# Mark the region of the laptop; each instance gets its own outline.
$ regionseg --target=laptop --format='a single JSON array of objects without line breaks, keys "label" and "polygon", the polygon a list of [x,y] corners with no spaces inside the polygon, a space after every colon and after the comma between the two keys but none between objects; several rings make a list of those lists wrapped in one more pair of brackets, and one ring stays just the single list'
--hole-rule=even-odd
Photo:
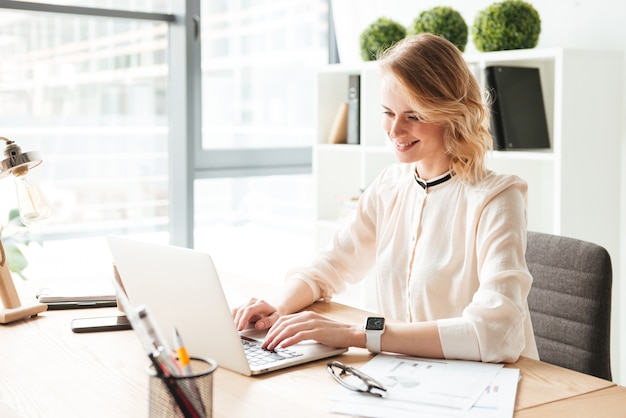
[{"label": "laptop", "polygon": [[[133,307],[144,305],[148,307],[163,333],[168,337],[175,327],[182,336],[190,356],[213,358],[220,367],[248,376],[261,374],[341,354],[348,349],[330,347],[314,341],[305,341],[282,350],[258,352],[258,347],[266,333],[252,329],[238,332],[229,306],[212,259],[208,254],[182,247],[154,244],[117,236],[108,236],[107,241],[125,291]],[[261,355],[271,359],[260,359]]]}]

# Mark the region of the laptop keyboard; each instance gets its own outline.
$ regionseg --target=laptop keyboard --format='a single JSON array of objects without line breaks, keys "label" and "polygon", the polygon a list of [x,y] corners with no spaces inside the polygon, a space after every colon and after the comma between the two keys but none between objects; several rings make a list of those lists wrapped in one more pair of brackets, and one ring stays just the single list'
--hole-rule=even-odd
[{"label": "laptop keyboard", "polygon": [[268,350],[261,347],[262,342],[241,335],[241,340],[245,350],[249,363],[253,366],[263,365],[269,363],[300,356],[303,354],[288,348],[277,348],[274,350]]}]

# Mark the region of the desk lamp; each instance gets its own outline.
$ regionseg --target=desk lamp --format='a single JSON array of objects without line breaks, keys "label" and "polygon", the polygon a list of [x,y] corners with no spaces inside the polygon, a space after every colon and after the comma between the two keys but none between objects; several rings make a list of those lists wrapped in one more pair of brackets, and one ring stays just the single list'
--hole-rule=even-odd
[{"label": "desk lamp", "polygon": [[[51,210],[45,198],[37,185],[30,180],[28,176],[29,170],[39,165],[42,161],[36,152],[22,152],[20,147],[12,141],[4,137],[0,137],[6,144],[4,155],[5,159],[0,162],[0,179],[11,173],[15,178],[21,222],[28,226],[37,221],[42,220],[50,216]],[[34,316],[47,309],[47,305],[39,303],[33,303],[22,305],[18,295],[7,264],[6,255],[0,239],[0,297],[3,307],[0,311],[0,323],[4,324],[28,317]]]}]

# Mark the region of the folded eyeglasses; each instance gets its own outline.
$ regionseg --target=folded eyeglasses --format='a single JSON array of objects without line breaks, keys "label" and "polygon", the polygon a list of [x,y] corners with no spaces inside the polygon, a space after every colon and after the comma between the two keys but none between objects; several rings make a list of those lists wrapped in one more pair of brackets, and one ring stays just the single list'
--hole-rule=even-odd
[{"label": "folded eyeglasses", "polygon": [[331,361],[327,363],[327,370],[335,380],[341,384],[345,388],[353,391],[371,395],[378,397],[382,397],[386,389],[381,383],[356,368],[346,365],[338,361]]}]

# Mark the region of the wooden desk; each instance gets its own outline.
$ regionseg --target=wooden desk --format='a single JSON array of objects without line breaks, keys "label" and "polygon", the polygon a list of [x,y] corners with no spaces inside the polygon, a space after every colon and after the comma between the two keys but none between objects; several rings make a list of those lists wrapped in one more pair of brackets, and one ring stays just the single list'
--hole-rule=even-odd
[{"label": "wooden desk", "polygon": [[[41,417],[148,417],[148,379],[145,369],[148,362],[133,331],[80,334],[71,333],[70,323],[73,318],[119,314],[115,308],[43,312],[39,317],[0,326],[0,416],[6,418]],[[326,359],[259,377],[245,377],[220,368],[215,372],[213,417],[338,417],[329,413],[331,403],[325,395],[337,385],[325,370]],[[623,417],[626,410],[626,387],[617,387],[614,383],[530,359],[522,359],[509,367],[520,368],[522,377],[518,391],[515,416],[520,417],[575,416]],[[330,316],[360,323],[367,316],[366,312],[341,305],[318,303],[312,309]],[[364,349],[352,349],[340,358],[346,363],[359,366],[364,364],[373,357]]]}]

